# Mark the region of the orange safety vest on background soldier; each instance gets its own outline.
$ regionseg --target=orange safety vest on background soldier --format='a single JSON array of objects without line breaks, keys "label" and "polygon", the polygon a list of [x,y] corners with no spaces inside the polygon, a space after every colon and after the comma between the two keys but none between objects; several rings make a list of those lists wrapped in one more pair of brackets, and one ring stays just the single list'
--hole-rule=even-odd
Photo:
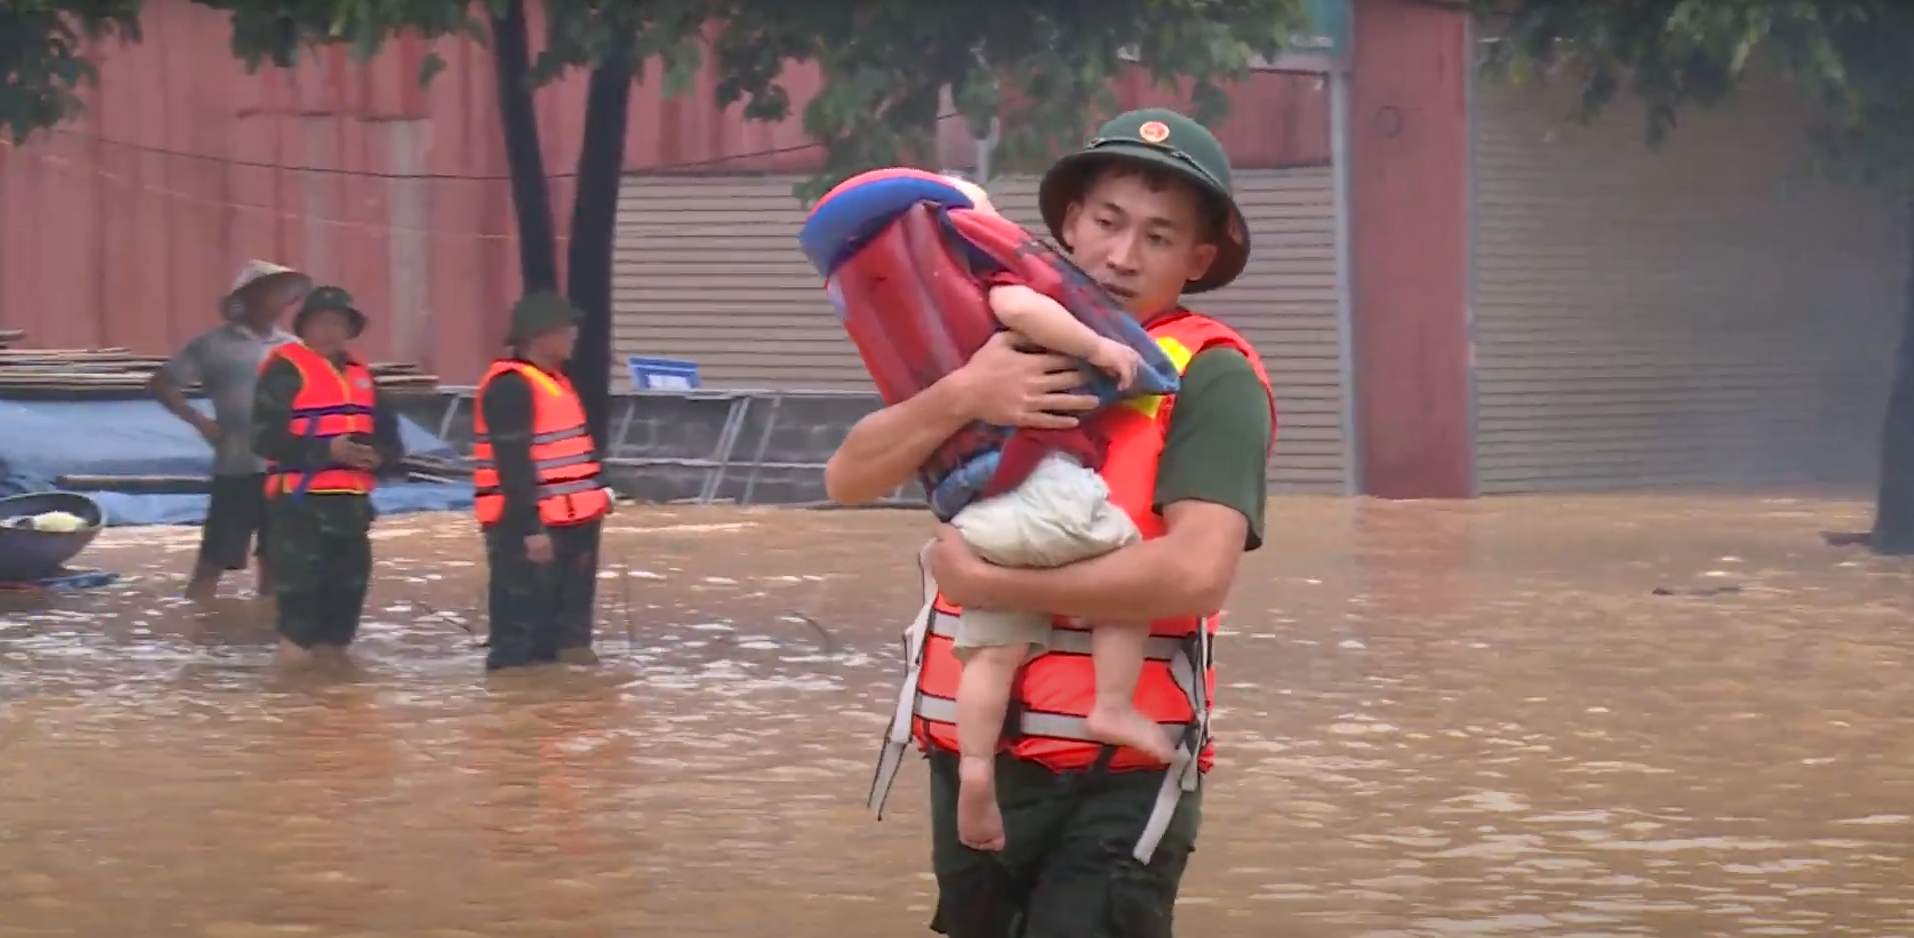
[{"label": "orange safety vest on background soldier", "polygon": [[[261,373],[276,359],[286,359],[301,373],[301,387],[290,408],[290,432],[303,439],[328,441],[341,436],[355,436],[365,443],[374,434],[375,382],[369,368],[355,359],[348,359],[342,369],[303,343],[291,342],[272,349],[261,366]],[[267,497],[307,494],[368,494],[374,490],[378,480],[373,472],[334,464],[313,473],[267,461]]]},{"label": "orange safety vest on background soldier", "polygon": [[549,527],[583,524],[606,516],[611,508],[611,494],[602,481],[601,467],[581,400],[566,376],[547,373],[527,362],[507,359],[495,362],[480,382],[474,413],[474,458],[475,514],[481,526],[497,523],[504,515],[505,501],[484,416],[483,400],[488,386],[499,375],[516,371],[532,390],[534,402],[531,453],[536,472],[538,507],[541,522]]},{"label": "orange safety vest on background soldier", "polygon": [[[1147,863],[1183,791],[1192,791],[1214,762],[1208,727],[1215,682],[1210,650],[1219,615],[1152,621],[1145,665],[1136,690],[1136,707],[1177,739],[1184,770],[1167,774],[1151,822],[1137,846],[1137,857]],[[1096,696],[1095,670],[1090,655],[1090,629],[1061,618],[1052,625],[1047,652],[1026,663],[1016,687],[1013,724],[1003,749],[1012,755],[1059,772],[1086,769],[1097,763],[1104,747],[1084,726]],[[879,812],[911,739],[921,747],[957,752],[956,697],[962,666],[951,650],[960,609],[939,595],[927,574],[925,604],[906,636],[909,668],[870,796],[870,806]],[[1174,406],[1174,397],[1140,397],[1111,407],[1093,425],[1108,441],[1107,455],[1100,470],[1114,502],[1132,518],[1146,539],[1163,536],[1166,523],[1152,508],[1156,477]],[[1147,329],[1182,372],[1198,353],[1213,347],[1233,348],[1248,357],[1267,393],[1270,382],[1257,354],[1238,333],[1217,321],[1184,310],[1153,322]],[[1117,771],[1160,768],[1162,764],[1135,750],[1121,748],[1112,755],[1108,768]]]}]

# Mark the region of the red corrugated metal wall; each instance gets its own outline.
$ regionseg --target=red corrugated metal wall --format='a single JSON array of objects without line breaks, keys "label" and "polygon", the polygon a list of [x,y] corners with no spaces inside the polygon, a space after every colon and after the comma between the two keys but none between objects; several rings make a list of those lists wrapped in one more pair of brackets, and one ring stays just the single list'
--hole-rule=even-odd
[{"label": "red corrugated metal wall", "polygon": [[[415,80],[428,44],[403,40],[371,64],[354,64],[336,49],[293,69],[246,74],[231,59],[225,17],[182,0],[152,0],[146,7],[143,44],[99,49],[100,81],[85,116],[22,147],[0,144],[0,327],[25,328],[37,347],[123,346],[159,354],[216,320],[214,305],[242,261],[256,257],[292,265],[349,288],[375,316],[366,351],[377,360],[414,360],[452,381],[471,381],[493,352],[518,281],[511,209],[488,50],[468,42],[438,45],[450,67],[424,89]],[[757,124],[713,106],[716,73],[706,70],[688,95],[667,99],[654,72],[634,92],[626,164],[631,171],[722,173],[806,172],[819,164],[797,120]],[[1243,168],[1327,162],[1325,93],[1317,76],[1262,73],[1237,88],[1233,119],[1218,132]],[[558,218],[569,218],[571,172],[582,130],[584,80],[576,77],[540,91],[539,116]],[[1124,105],[1176,103],[1138,72],[1117,89]],[[814,68],[794,69],[786,83],[799,108],[819,84]],[[955,166],[974,152],[956,120],[942,146]]]}]

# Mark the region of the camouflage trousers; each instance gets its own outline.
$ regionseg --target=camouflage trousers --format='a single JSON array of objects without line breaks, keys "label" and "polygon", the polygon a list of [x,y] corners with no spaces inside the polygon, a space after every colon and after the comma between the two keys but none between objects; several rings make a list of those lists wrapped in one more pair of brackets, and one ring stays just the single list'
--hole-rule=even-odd
[{"label": "camouflage trousers", "polygon": [[484,532],[490,573],[488,587],[490,646],[486,664],[489,671],[557,660],[559,653],[592,646],[598,566],[597,555],[600,521],[578,525],[548,528],[553,547],[553,560],[545,564],[533,563],[526,553],[523,536],[490,528]]},{"label": "camouflage trousers", "polygon": [[1008,842],[1003,852],[980,852],[965,846],[958,840],[956,818],[958,786],[957,757],[947,751],[929,754],[933,870],[940,894],[930,929],[953,938],[1172,938],[1176,896],[1201,823],[1201,790],[1184,794],[1150,863],[1141,864],[1131,855],[1155,804],[1164,771],[1107,771],[1105,762],[1079,772],[1060,773],[1002,754],[997,763],[997,792]]},{"label": "camouflage trousers", "polygon": [[369,535],[370,509],[362,495],[316,495],[298,499],[276,499],[269,510],[274,537],[268,541],[268,558],[273,571],[279,635],[305,649],[318,645],[344,648],[356,637],[374,563]]}]

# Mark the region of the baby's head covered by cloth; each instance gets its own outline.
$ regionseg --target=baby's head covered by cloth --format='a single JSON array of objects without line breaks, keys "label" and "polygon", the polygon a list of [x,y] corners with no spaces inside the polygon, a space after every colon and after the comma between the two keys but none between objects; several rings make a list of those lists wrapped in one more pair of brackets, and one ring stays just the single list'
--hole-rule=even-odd
[{"label": "baby's head covered by cloth", "polygon": [[972,203],[975,210],[994,216],[1002,217],[991,201],[989,194],[983,187],[956,173],[944,173],[945,178],[955,188],[962,192]]}]

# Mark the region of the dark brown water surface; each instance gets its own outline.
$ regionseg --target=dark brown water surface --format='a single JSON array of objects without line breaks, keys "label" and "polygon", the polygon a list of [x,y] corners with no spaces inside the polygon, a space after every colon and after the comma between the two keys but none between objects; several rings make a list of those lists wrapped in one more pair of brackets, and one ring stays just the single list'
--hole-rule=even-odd
[{"label": "dark brown water surface", "polygon": [[[416,515],[383,521],[358,674],[291,679],[273,670],[265,611],[238,597],[205,614],[176,598],[197,534],[184,528],[111,531],[85,560],[129,575],[119,587],[46,600],[0,594],[0,936],[259,938],[920,935],[929,910],[921,768],[910,767],[883,824],[861,810],[873,748],[898,674],[894,636],[914,607],[914,557],[925,523],[909,513],[626,509],[608,531],[598,668],[486,682],[471,635],[482,571],[475,534],[461,518]],[[1206,830],[1178,914],[1186,936],[1893,936],[1914,934],[1914,566],[1820,546],[1818,530],[1862,525],[1864,506],[1816,499],[1672,498],[1501,499],[1470,504],[1381,504],[1301,499],[1272,502],[1270,546],[1247,559],[1221,644],[1221,765],[1212,778]]]}]

